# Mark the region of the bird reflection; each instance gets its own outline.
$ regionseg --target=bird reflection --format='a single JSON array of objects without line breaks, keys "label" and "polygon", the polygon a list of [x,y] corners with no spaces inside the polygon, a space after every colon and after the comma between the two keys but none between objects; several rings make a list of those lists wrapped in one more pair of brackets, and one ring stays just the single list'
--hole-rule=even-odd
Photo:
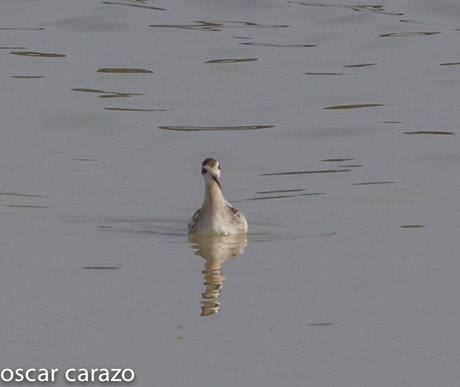
[{"label": "bird reflection", "polygon": [[231,258],[236,258],[243,253],[244,249],[247,244],[247,238],[245,234],[240,235],[224,236],[205,236],[193,235],[189,236],[189,240],[195,250],[195,255],[199,255],[205,260],[202,272],[205,288],[202,294],[201,309],[201,316],[209,316],[219,313],[220,309],[220,296],[222,291],[225,278],[221,273],[221,267],[224,262]]}]

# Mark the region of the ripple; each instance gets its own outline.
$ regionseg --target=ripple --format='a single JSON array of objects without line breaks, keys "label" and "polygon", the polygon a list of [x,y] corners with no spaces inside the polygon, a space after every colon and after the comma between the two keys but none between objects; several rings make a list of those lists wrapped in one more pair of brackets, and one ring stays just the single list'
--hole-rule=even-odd
[{"label": "ripple", "polygon": [[44,76],[38,76],[22,75],[14,75],[16,76],[11,76],[11,78],[20,79],[35,79],[44,78]]},{"label": "ripple", "polygon": [[156,24],[150,25],[150,27],[157,28],[169,28],[191,30],[217,31],[221,31],[222,29],[235,28],[266,28],[270,29],[275,28],[282,28],[289,27],[289,25],[274,25],[258,24],[253,22],[237,21],[208,21],[198,20],[194,22],[196,24]]},{"label": "ripple", "polygon": [[0,46],[0,50],[22,50],[27,49],[27,47],[15,46]]},{"label": "ripple", "polygon": [[365,63],[363,64],[359,64],[343,65],[344,68],[355,68],[368,67],[375,66],[378,64],[376,63]]},{"label": "ripple", "polygon": [[86,270],[117,270],[121,268],[121,264],[120,266],[82,266],[81,269]]},{"label": "ripple", "polygon": [[93,93],[102,94],[97,97],[102,98],[120,98],[127,97],[145,95],[142,93],[133,93],[109,91],[102,90],[98,89],[86,88],[73,88],[72,91],[82,92],[87,93]]},{"label": "ripple", "polygon": [[318,2],[294,1],[288,1],[288,3],[296,4],[306,6],[324,7],[331,8],[341,8],[348,9],[353,11],[362,12],[366,12],[384,15],[397,16],[401,16],[405,13],[395,12],[391,12],[385,11],[383,5],[365,5],[343,4],[322,3]]},{"label": "ripple", "polygon": [[335,324],[331,322],[318,322],[316,323],[309,323],[308,326],[313,327],[320,327],[331,326]]},{"label": "ripple", "polygon": [[166,11],[166,9],[158,7],[150,6],[139,4],[127,3],[115,1],[104,1],[103,4],[114,5],[128,6],[138,8],[148,9],[162,11]]},{"label": "ripple", "polygon": [[352,171],[349,169],[326,169],[324,170],[318,170],[298,171],[277,172],[273,173],[267,173],[259,174],[262,176],[272,176],[289,175],[310,174],[336,173],[347,172]]},{"label": "ripple", "polygon": [[352,161],[356,159],[354,158],[330,158],[326,159],[323,159],[320,161],[325,162],[337,162]]},{"label": "ripple", "polygon": [[344,73],[332,72],[308,72],[303,74],[308,75],[317,75],[332,76],[345,75]]},{"label": "ripple", "polygon": [[97,70],[97,72],[104,73],[128,74],[141,74],[152,73],[154,72],[146,69],[138,68],[101,68]]},{"label": "ripple", "polygon": [[271,196],[259,197],[245,199],[239,201],[249,201],[268,200],[274,199],[291,198],[305,196],[317,196],[326,194],[323,192],[314,192],[312,193],[306,193],[287,195],[275,195]]},{"label": "ripple", "polygon": [[338,105],[326,107],[323,109],[330,110],[343,110],[356,109],[374,107],[378,107],[385,106],[382,104],[349,104],[347,105]]},{"label": "ripple", "polygon": [[21,56],[35,57],[44,58],[57,58],[66,57],[66,55],[65,54],[53,53],[40,52],[32,51],[12,51],[11,54]]},{"label": "ripple", "polygon": [[3,31],[41,31],[45,29],[46,28],[40,27],[29,27],[31,28],[25,27],[26,28],[18,27],[0,27],[0,30]]},{"label": "ripple", "polygon": [[456,133],[449,131],[411,131],[409,132],[404,132],[404,134],[413,135],[453,135]]},{"label": "ripple", "polygon": [[427,226],[420,224],[409,224],[405,225],[401,225],[400,228],[406,229],[415,228],[424,228]]},{"label": "ripple", "polygon": [[163,112],[170,111],[170,109],[157,109],[137,108],[131,108],[111,107],[104,107],[104,110],[113,111],[117,111],[136,112]]},{"label": "ripple", "polygon": [[242,42],[244,43],[240,43],[240,45],[247,45],[264,47],[285,48],[299,48],[312,47],[316,47],[319,45],[313,44],[288,44],[268,43],[248,42]]},{"label": "ripple", "polygon": [[255,194],[266,194],[279,193],[283,193],[300,192],[305,191],[307,190],[303,188],[301,189],[289,189],[279,190],[261,191],[255,192]]},{"label": "ripple", "polygon": [[0,196],[6,196],[25,197],[29,197],[42,198],[46,198],[46,196],[41,195],[24,193],[8,192],[0,192]]},{"label": "ripple", "polygon": [[417,36],[429,36],[439,34],[442,32],[425,32],[421,31],[423,32],[405,32],[389,33],[381,34],[378,36],[383,37],[398,37]]},{"label": "ripple", "polygon": [[447,62],[445,63],[441,63],[438,65],[443,66],[455,66],[460,65],[460,62]]},{"label": "ripple", "polygon": [[214,64],[223,64],[236,63],[251,62],[256,61],[259,59],[257,58],[231,58],[227,59],[217,59],[209,60],[203,63]]},{"label": "ripple", "polygon": [[48,206],[34,205],[10,204],[6,204],[3,206],[7,207],[18,208],[25,208],[42,209],[46,209],[53,208]]},{"label": "ripple", "polygon": [[378,185],[391,184],[395,184],[400,182],[394,181],[371,181],[369,182],[362,182],[354,183],[353,185],[357,186],[372,185]]},{"label": "ripple", "polygon": [[276,127],[273,125],[251,125],[247,126],[159,126],[158,128],[163,130],[178,131],[190,132],[203,131],[232,131],[249,130],[266,129]]}]

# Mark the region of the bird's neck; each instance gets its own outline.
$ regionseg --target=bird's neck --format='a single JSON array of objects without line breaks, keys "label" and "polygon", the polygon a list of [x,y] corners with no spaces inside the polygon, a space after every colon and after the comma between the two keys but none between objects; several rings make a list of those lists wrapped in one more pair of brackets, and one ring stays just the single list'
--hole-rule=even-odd
[{"label": "bird's neck", "polygon": [[205,191],[205,195],[203,204],[203,208],[215,208],[225,206],[227,203],[219,186],[214,182],[210,184],[206,184]]}]

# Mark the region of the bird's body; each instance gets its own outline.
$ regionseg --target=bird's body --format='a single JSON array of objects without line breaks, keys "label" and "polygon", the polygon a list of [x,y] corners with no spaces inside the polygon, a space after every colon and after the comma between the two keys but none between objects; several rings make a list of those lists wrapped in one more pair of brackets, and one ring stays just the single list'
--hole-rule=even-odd
[{"label": "bird's body", "polygon": [[233,235],[246,233],[248,228],[246,219],[242,213],[228,202],[223,195],[220,180],[220,170],[219,161],[212,159],[205,159],[202,165],[202,172],[205,182],[205,196],[202,207],[196,211],[188,225],[188,234]]}]

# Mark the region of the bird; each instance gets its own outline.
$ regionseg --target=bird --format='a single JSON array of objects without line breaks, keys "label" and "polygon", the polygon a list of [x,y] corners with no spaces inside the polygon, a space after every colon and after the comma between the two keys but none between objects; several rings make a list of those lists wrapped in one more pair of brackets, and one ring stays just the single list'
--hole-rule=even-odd
[{"label": "bird", "polygon": [[230,204],[224,197],[220,180],[221,170],[220,164],[216,159],[210,158],[206,158],[202,163],[201,173],[204,179],[205,185],[205,194],[203,203],[200,209],[195,212],[188,225],[188,231],[189,235],[234,235],[247,233],[248,227],[247,221],[244,215],[237,209]]}]

